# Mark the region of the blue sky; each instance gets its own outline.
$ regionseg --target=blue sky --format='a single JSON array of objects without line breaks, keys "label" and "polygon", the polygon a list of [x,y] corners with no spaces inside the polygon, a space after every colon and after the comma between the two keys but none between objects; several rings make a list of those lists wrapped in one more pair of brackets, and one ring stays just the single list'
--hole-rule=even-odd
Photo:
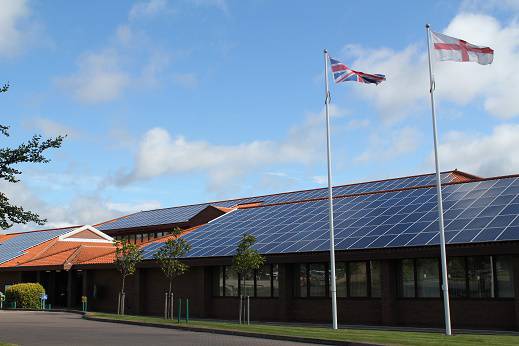
[{"label": "blue sky", "polygon": [[519,159],[515,153],[519,144],[519,102],[515,96],[519,77],[513,74],[519,66],[519,1],[399,1],[385,4],[373,1],[356,2],[332,1],[307,2],[198,0],[102,1],[77,2],[63,1],[44,2],[8,0],[0,17],[0,80],[11,83],[11,89],[1,97],[0,122],[11,126],[12,137],[2,140],[2,145],[14,145],[37,133],[49,136],[68,134],[62,149],[51,153],[52,163],[25,167],[21,184],[2,184],[2,190],[16,202],[41,213],[49,221],[47,226],[93,223],[138,210],[323,186],[325,175],[323,97],[323,48],[353,68],[387,75],[387,81],[378,86],[351,83],[332,86],[334,178],[335,184],[430,172],[432,144],[425,52],[425,23],[430,22],[434,30],[496,49],[495,63],[487,67],[474,64],[436,63],[442,169],[456,168],[484,176],[519,173]]}]

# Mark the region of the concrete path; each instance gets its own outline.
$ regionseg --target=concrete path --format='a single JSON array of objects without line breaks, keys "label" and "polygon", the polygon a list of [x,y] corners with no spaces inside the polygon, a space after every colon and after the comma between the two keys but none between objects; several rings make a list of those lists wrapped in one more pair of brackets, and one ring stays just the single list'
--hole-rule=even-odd
[{"label": "concrete path", "polygon": [[308,344],[263,339],[175,330],[158,328],[91,321],[83,320],[79,314],[52,312],[6,311],[0,311],[0,341],[22,345],[121,345],[125,346],[136,345],[143,345],[147,346],[160,345],[248,345],[255,346],[272,345],[287,346],[306,345]]}]

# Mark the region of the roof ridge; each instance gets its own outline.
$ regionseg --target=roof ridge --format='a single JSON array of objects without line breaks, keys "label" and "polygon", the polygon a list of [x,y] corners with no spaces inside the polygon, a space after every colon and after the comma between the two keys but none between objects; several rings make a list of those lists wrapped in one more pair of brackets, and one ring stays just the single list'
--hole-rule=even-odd
[{"label": "roof ridge", "polygon": [[38,230],[24,231],[19,232],[7,233],[0,234],[1,235],[6,235],[25,234],[41,232],[55,231],[67,229],[73,229],[84,226],[82,225],[74,225],[72,226],[68,226],[56,228],[51,228]]},{"label": "roof ridge", "polygon": [[[211,205],[218,203],[228,202],[253,199],[272,196],[276,196],[301,192],[315,191],[317,190],[326,189],[326,187],[320,187],[316,188],[304,189],[267,194],[245,197],[241,197],[219,200],[215,200],[207,202],[197,203],[167,207],[144,210],[132,213],[107,221],[97,224],[98,225],[102,225],[140,213],[179,208],[206,205]],[[334,188],[381,182],[390,181],[401,179],[421,177],[435,174],[434,172],[432,173],[424,173],[399,177],[372,180],[353,183],[342,184],[332,186]],[[483,179],[481,178],[455,169],[440,172],[440,174],[451,173],[459,173],[468,177],[473,177],[473,179]]]},{"label": "roof ridge", "polygon": [[[406,191],[417,189],[430,188],[436,187],[436,184],[432,185],[425,185],[408,187],[396,189],[382,190],[343,195],[333,196],[333,199],[347,198],[354,197],[379,194],[384,193],[389,193],[393,192]],[[245,206],[239,209],[250,209],[273,206],[295,204],[307,202],[311,202],[323,200],[327,200],[329,197],[317,197],[303,200],[289,201],[267,204]],[[443,186],[447,186],[459,184],[471,183],[494,180],[501,179],[511,178],[515,178],[519,177],[519,174],[515,174],[511,175],[507,175],[476,179],[471,181],[456,181],[440,184]]]}]

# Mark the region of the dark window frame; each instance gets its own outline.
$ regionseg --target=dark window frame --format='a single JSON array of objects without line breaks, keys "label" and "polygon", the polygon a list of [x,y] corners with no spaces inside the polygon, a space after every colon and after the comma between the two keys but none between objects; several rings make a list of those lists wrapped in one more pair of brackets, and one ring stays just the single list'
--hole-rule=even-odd
[{"label": "dark window frame", "polygon": [[[217,298],[234,298],[239,297],[242,293],[243,288],[242,275],[238,273],[238,295],[226,295],[226,276],[227,270],[230,270],[231,266],[227,265],[214,266],[214,268],[218,268],[219,271],[213,270],[212,275],[212,282],[217,281],[219,286],[219,276],[216,275],[216,273],[222,273],[223,277],[222,278],[222,293],[220,296],[219,292],[215,292],[215,284],[211,285],[212,289],[211,296]],[[274,278],[273,274],[274,264],[269,263],[268,266],[269,266],[270,280],[270,296],[265,296],[257,297],[257,275],[259,271],[255,270],[253,276],[253,293],[252,298],[265,299],[279,298],[279,296],[274,296]],[[278,271],[279,274],[279,268]]]}]

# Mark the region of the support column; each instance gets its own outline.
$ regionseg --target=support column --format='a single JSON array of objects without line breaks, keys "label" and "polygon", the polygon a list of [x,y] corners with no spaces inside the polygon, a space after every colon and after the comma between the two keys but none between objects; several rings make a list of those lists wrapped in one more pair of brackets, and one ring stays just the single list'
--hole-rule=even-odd
[{"label": "support column", "polygon": [[397,272],[396,268],[397,264],[395,260],[383,260],[381,263],[381,305],[382,319],[381,321],[383,325],[393,325],[397,324],[396,314],[397,281],[396,278],[397,276]]},{"label": "support column", "polygon": [[293,279],[292,264],[278,264],[279,275],[279,307],[280,311],[279,315],[279,319],[283,321],[289,321],[292,319],[290,306],[292,298],[292,289]]},{"label": "support column", "polygon": [[54,307],[55,305],[57,300],[56,287],[56,272],[54,271],[50,271],[48,276],[49,280],[49,292],[48,296],[50,301],[48,302],[51,303]]},{"label": "support column", "polygon": [[141,282],[143,275],[143,269],[141,268],[137,268],[135,272],[134,283],[134,305],[135,307],[133,313],[138,314],[136,315],[140,314],[141,310]]},{"label": "support column", "polygon": [[36,282],[42,284],[41,276],[41,272],[39,271],[37,271],[36,274]]},{"label": "support column", "polygon": [[73,279],[72,270],[68,270],[67,273],[67,308],[71,309],[73,304],[73,285],[72,283]]},{"label": "support column", "polygon": [[89,298],[90,298],[88,294],[88,271],[84,270],[82,272],[82,296],[86,296]]},{"label": "support column", "polygon": [[207,318],[211,313],[212,286],[212,274],[211,267],[202,267],[203,284],[199,293],[201,294],[200,305],[200,317]]},{"label": "support column", "polygon": [[515,321],[515,326],[516,330],[519,330],[519,256],[514,256],[512,262],[513,260],[513,275],[514,291]]}]

